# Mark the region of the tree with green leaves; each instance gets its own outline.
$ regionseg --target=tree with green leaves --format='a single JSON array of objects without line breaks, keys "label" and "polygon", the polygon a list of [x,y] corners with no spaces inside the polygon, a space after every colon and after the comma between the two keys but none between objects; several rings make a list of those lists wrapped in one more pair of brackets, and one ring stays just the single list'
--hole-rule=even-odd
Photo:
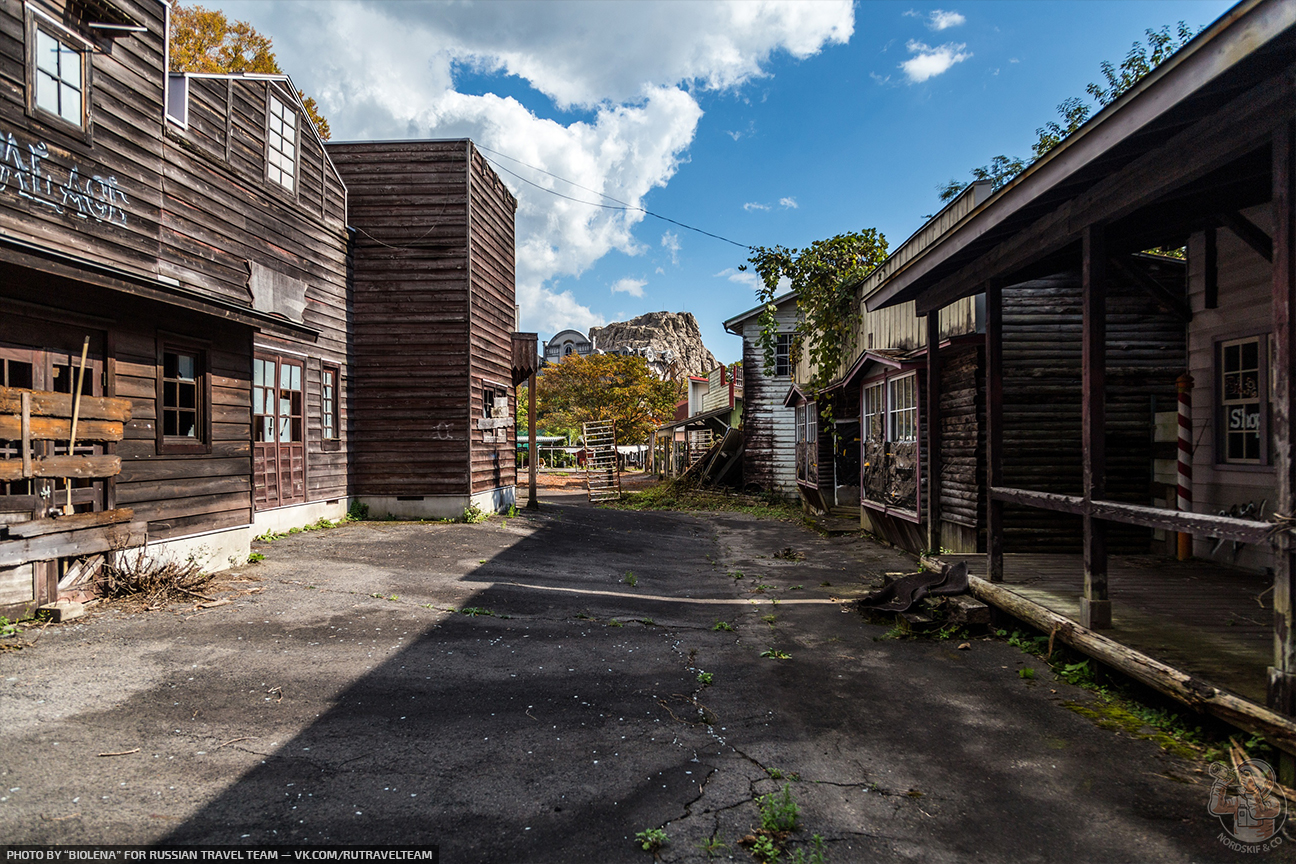
[{"label": "tree with green leaves", "polygon": [[888,249],[885,237],[874,228],[815,242],[803,249],[791,249],[780,246],[754,248],[742,270],[750,266],[762,280],[757,296],[764,309],[759,319],[765,375],[773,375],[775,356],[775,343],[778,333],[773,298],[780,288],[789,287],[796,292],[797,322],[794,334],[794,361],[804,354],[811,368],[810,388],[819,390],[831,381],[846,363],[854,359],[861,314],[855,285],[886,259]]},{"label": "tree with green leaves", "polygon": [[653,429],[670,420],[683,390],[678,382],[658,379],[643,357],[597,354],[584,355],[572,354],[544,368],[537,377],[537,417],[543,417],[547,428],[580,428],[584,422],[613,420],[616,425],[616,444],[623,445],[644,443]]},{"label": "tree with green leaves", "polygon": [[[1201,28],[1195,31],[1181,20],[1172,31],[1171,25],[1164,25],[1159,30],[1149,29],[1145,31],[1147,43],[1135,41],[1119,66],[1104,60],[1099,66],[1106,84],[1090,83],[1085,90],[1100,109],[1113,102],[1192,39]],[[1032,146],[1033,159],[1027,160],[1018,157],[996,156],[989,165],[970,170],[974,181],[987,180],[992,181],[992,191],[1003,187],[1036,160],[1044,156],[1084,124],[1092,114],[1093,106],[1079,97],[1070,97],[1057,106],[1058,120],[1051,121],[1036,130],[1037,140]],[[941,202],[951,201],[971,183],[953,179],[937,187]]]},{"label": "tree with green leaves", "polygon": [[[271,39],[261,34],[247,22],[231,21],[220,10],[209,10],[199,5],[187,6],[177,4],[172,9],[169,41],[170,71],[211,74],[236,74],[240,73],[283,74],[275,56]],[[329,140],[331,132],[327,120],[320,114],[315,100],[298,91],[308,115],[322,139]]]}]

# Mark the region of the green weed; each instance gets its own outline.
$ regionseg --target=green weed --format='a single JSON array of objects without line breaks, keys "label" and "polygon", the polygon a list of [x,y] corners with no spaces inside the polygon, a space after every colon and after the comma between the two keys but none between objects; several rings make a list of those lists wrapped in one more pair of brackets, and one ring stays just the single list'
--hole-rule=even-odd
[{"label": "green weed", "polygon": [[470,502],[465,508],[459,520],[466,524],[474,524],[482,522],[489,518],[489,514],[474,503]]},{"label": "green weed", "polygon": [[669,842],[668,837],[665,831],[659,828],[650,828],[635,834],[635,842],[643,851],[652,853],[654,854]]},{"label": "green weed", "polygon": [[369,505],[359,501],[352,501],[348,510],[348,519],[355,521],[364,521],[370,519],[370,510]]},{"label": "green weed", "polygon": [[619,628],[625,626],[620,622],[614,618],[608,622],[610,626]]},{"label": "green weed", "polygon": [[652,618],[646,617],[638,620],[646,626],[656,626],[655,622]]},{"label": "green weed", "polygon": [[19,631],[18,626],[16,622],[12,622],[6,617],[0,615],[0,638],[16,635]]},{"label": "green weed", "polygon": [[781,856],[781,852],[772,838],[761,834],[752,845],[751,853],[756,860],[765,864],[776,864]]},{"label": "green weed", "polygon": [[744,574],[739,571],[731,571],[728,575],[736,581],[744,578]]},{"label": "green weed", "polygon": [[250,563],[258,563],[265,560],[265,554],[258,552],[253,552],[248,555],[247,562]]},{"label": "green weed", "polygon": [[493,616],[496,614],[491,610],[480,607],[466,607],[460,610],[460,613],[471,617],[484,616]]},{"label": "green weed", "polygon": [[708,858],[713,858],[720,854],[720,850],[728,848],[727,845],[714,838],[701,840],[696,847],[707,853]]},{"label": "green weed", "polygon": [[630,587],[637,587],[638,578],[632,571],[627,571],[622,581]]},{"label": "green weed", "polygon": [[775,626],[777,616],[773,614],[762,616],[761,620],[765,622],[772,627]]},{"label": "green weed", "polygon": [[785,652],[773,649],[770,649],[760,653],[762,654],[758,655],[763,658],[781,660],[791,659],[791,655]]},{"label": "green weed", "polygon": [[714,623],[712,629],[714,631],[720,631],[733,632],[735,629],[733,624],[723,621],[717,619]]},{"label": "green weed", "polygon": [[710,686],[713,681],[713,673],[709,672],[700,672],[697,676],[697,682],[704,686]]},{"label": "green weed", "polygon": [[795,801],[791,793],[789,784],[784,784],[781,791],[758,797],[757,803],[760,810],[762,830],[769,832],[792,832],[797,830],[801,808]]},{"label": "green weed", "polygon": [[789,860],[789,864],[825,864],[825,853],[826,845],[823,837],[816,833],[811,840],[812,846],[808,856],[804,848],[795,849]]},{"label": "green weed", "polygon": [[1030,667],[1024,667],[1018,670],[1018,674],[1021,679],[1028,680],[1033,680],[1036,676],[1035,670]]}]

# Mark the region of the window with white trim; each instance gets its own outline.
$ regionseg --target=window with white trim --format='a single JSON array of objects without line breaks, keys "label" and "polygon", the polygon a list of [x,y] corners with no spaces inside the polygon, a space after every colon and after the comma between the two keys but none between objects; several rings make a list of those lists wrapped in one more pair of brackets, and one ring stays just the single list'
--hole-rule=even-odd
[{"label": "window with white trim", "polygon": [[1267,390],[1265,378],[1268,343],[1267,334],[1220,343],[1218,386],[1220,413],[1220,461],[1233,464],[1265,464],[1264,414],[1267,403]]},{"label": "window with white trim", "polygon": [[49,115],[80,129],[85,123],[85,96],[86,84],[83,53],[46,29],[44,25],[34,27],[34,45],[32,51],[32,85],[34,89],[34,106],[37,112]]},{"label": "window with white trim", "polygon": [[267,142],[267,178],[290,191],[294,191],[297,165],[297,131],[298,121],[296,113],[286,104],[271,93],[269,96]]},{"label": "window with white trim", "polygon": [[788,333],[776,335],[774,346],[774,377],[788,377],[791,373],[791,354],[792,334]]},{"label": "window with white trim", "polygon": [[893,442],[916,442],[918,434],[917,397],[916,374],[911,374],[888,381],[889,396],[888,400],[889,440]]},{"label": "window with white trim", "polygon": [[863,391],[862,408],[862,421],[863,441],[870,443],[877,443],[885,440],[885,429],[884,424],[885,412],[883,396],[884,392],[884,386],[881,382],[865,386]]}]

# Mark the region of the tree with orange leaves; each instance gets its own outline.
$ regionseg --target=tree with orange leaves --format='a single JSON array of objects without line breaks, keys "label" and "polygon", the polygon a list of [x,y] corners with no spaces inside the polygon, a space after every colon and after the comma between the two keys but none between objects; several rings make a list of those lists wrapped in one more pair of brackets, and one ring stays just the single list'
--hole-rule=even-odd
[{"label": "tree with orange leaves", "polygon": [[[275,56],[271,39],[261,34],[246,22],[229,20],[222,11],[207,9],[199,5],[185,6],[178,4],[172,8],[169,45],[170,57],[170,71],[213,74],[235,74],[240,73],[283,74]],[[319,112],[316,102],[299,90],[298,94],[321,139],[330,139],[329,123]]]}]

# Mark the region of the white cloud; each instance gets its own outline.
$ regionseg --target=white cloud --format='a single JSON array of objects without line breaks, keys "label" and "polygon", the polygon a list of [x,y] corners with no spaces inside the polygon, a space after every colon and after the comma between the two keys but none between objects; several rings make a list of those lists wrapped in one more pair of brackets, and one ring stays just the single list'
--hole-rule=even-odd
[{"label": "white cloud", "polygon": [[965,52],[966,45],[962,43],[948,43],[934,48],[915,40],[910,40],[907,44],[908,50],[915,55],[899,65],[911,83],[920,83],[943,73],[955,64],[964,61],[972,56],[971,52]]},{"label": "white cloud", "polygon": [[743,204],[743,209],[748,212],[757,211],[767,211],[771,209],[770,205],[758,203],[759,202],[748,202]]},{"label": "white cloud", "polygon": [[[687,155],[703,113],[692,91],[731,88],[766,75],[765,65],[776,52],[804,60],[831,44],[846,43],[854,31],[854,10],[850,0],[815,3],[773,0],[673,4],[668,15],[656,4],[491,2],[438,4],[374,2],[336,3],[217,0],[214,5],[272,37],[280,63],[320,105],[338,140],[464,137],[637,207],[651,189],[665,186]],[[598,316],[555,280],[580,274],[609,252],[643,253],[632,232],[644,214],[601,209],[560,199],[499,172],[517,196],[517,280],[524,327],[532,330],[601,324]],[[514,99],[455,92],[455,68],[520,77],[562,110],[581,110],[569,122],[540,117]],[[500,163],[545,188],[593,201],[598,196],[505,161]]]},{"label": "white cloud", "polygon": [[645,295],[643,290],[647,283],[646,280],[635,279],[627,277],[619,280],[611,286],[612,293],[625,293],[637,298],[641,298]]},{"label": "white cloud", "polygon": [[786,209],[798,209],[799,206],[794,197],[782,197],[779,202],[780,206]]},{"label": "white cloud", "polygon": [[948,28],[963,25],[966,21],[965,16],[955,11],[946,11],[937,9],[932,11],[929,16],[928,27],[935,31],[940,31]]},{"label": "white cloud", "polygon": [[891,75],[882,76],[871,71],[868,76],[879,85],[883,85],[889,82],[891,79]]},{"label": "white cloud", "polygon": [[668,231],[663,232],[660,243],[663,248],[667,250],[672,264],[678,265],[678,254],[681,248],[678,234]]},{"label": "white cloud", "polygon": [[750,271],[740,271],[734,268],[727,268],[715,274],[715,278],[725,278],[730,282],[746,286],[753,290],[757,290],[761,288],[763,283],[759,275]]}]

